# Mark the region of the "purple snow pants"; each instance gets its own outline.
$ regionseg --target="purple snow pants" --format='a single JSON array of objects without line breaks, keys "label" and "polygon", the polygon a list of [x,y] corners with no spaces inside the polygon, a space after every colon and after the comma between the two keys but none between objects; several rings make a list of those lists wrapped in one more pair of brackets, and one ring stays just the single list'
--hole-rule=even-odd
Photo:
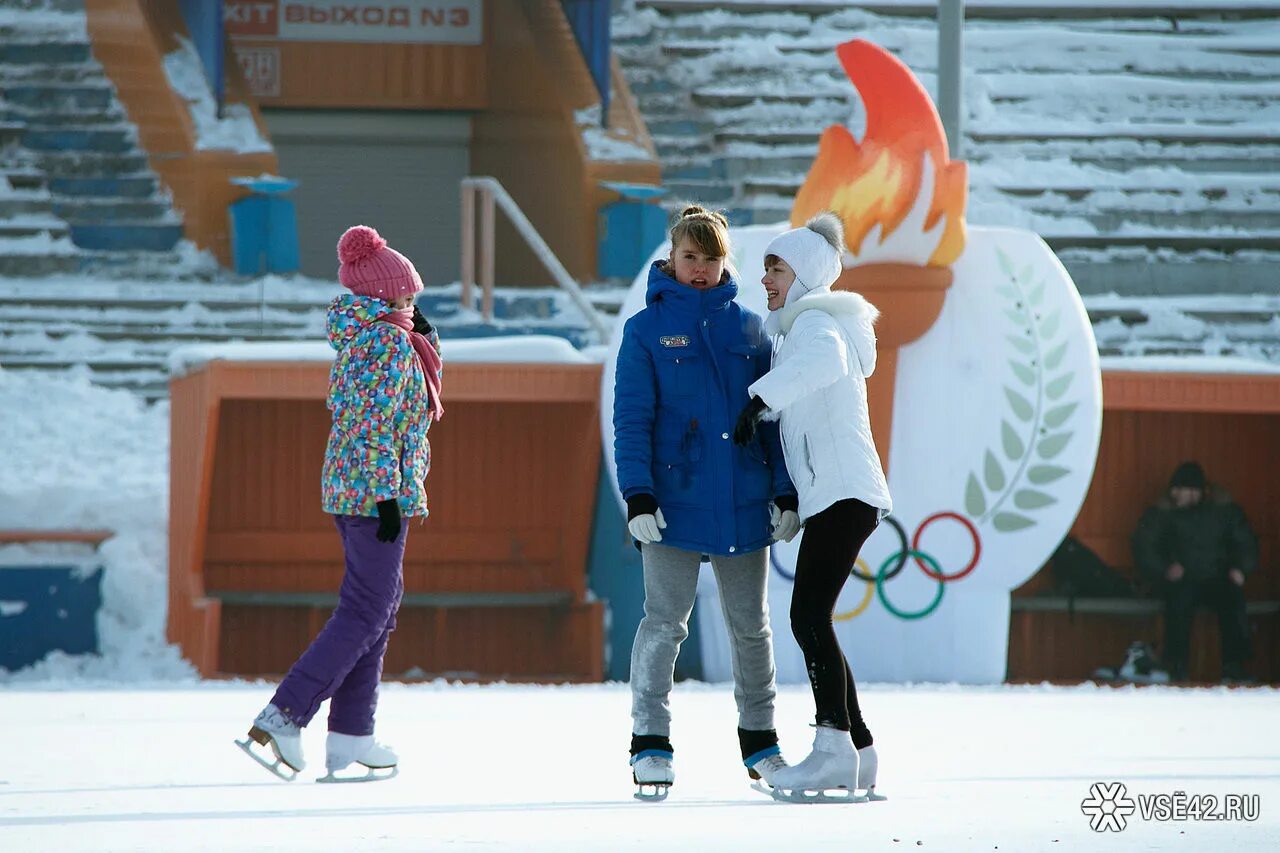
[{"label": "purple snow pants", "polygon": [[323,629],[286,675],[271,702],[299,726],[307,726],[325,699],[331,699],[328,730],[355,736],[372,735],[383,658],[403,593],[402,563],[409,524],[406,517],[397,541],[390,543],[379,542],[375,536],[379,523],[377,517],[333,516],[344,547],[346,569],[339,593],[339,603]]}]

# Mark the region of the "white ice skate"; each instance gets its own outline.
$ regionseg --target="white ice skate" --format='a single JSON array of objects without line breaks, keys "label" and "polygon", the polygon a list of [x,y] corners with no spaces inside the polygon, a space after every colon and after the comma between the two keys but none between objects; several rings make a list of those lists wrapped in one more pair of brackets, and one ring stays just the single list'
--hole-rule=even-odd
[{"label": "white ice skate", "polygon": [[[246,738],[235,742],[245,753],[274,775],[286,781],[294,781],[306,765],[303,757],[301,739],[301,729],[271,703],[255,719]],[[275,759],[272,763],[252,747],[255,742],[261,747],[269,747]]]},{"label": "white ice skate", "polygon": [[780,769],[773,774],[773,797],[780,801],[798,803],[846,803],[865,802],[867,797],[857,795],[855,790],[859,779],[859,754],[854,748],[848,732],[820,725],[816,730],[813,751],[800,764]]},{"label": "white ice skate", "polygon": [[[398,775],[398,757],[392,749],[375,741],[372,735],[358,736],[329,732],[326,744],[326,775],[317,779],[318,783],[358,783],[388,780]],[[355,762],[367,770],[363,776],[335,775]]]},{"label": "white ice skate", "polygon": [[875,792],[878,766],[878,758],[874,745],[870,745],[857,751],[859,761],[858,766],[858,777],[857,788],[863,791],[866,799],[872,801],[883,801],[888,798]]},{"label": "white ice skate", "polygon": [[638,787],[634,798],[645,801],[661,801],[666,799],[670,786],[674,784],[673,757],[671,753],[658,750],[645,750],[632,757],[633,781]]},{"label": "white ice skate", "polygon": [[776,746],[749,757],[746,761],[749,776],[752,780],[752,788],[768,795],[772,795],[775,773],[789,766]]}]

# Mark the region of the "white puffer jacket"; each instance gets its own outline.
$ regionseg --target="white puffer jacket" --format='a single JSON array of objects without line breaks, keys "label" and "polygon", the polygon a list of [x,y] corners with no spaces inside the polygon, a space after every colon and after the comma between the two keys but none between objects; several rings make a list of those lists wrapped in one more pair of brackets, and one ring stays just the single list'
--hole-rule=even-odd
[{"label": "white puffer jacket", "polygon": [[799,496],[799,514],[804,521],[842,499],[855,498],[880,509],[882,517],[892,510],[892,502],[871,432],[865,379],[873,374],[876,361],[876,344],[873,323],[879,312],[859,294],[819,288],[791,301],[770,316],[766,329],[784,336],[780,346],[775,346],[772,370],[750,386],[749,393],[762,399],[770,407],[765,419],[780,418],[785,460]]}]

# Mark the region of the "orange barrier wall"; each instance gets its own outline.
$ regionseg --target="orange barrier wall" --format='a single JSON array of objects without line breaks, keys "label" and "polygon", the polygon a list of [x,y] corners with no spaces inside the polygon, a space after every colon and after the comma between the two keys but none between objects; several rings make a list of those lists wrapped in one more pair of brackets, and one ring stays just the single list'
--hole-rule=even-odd
[{"label": "orange barrier wall", "polygon": [[[1260,569],[1246,584],[1246,599],[1260,604],[1280,600],[1280,483],[1275,466],[1280,457],[1280,376],[1110,372],[1103,373],[1104,416],[1098,460],[1090,489],[1071,532],[1113,566],[1127,574],[1133,573],[1130,537],[1142,512],[1164,491],[1173,469],[1184,460],[1195,459],[1203,465],[1210,480],[1222,484],[1243,507],[1260,541]],[[1011,614],[1009,679],[1085,678],[1100,665],[1117,665],[1130,641],[1143,638],[1159,647],[1164,639],[1160,614],[1126,616],[1022,611]],[[1251,616],[1256,674],[1280,682],[1280,620],[1274,612]],[[1194,628],[1191,676],[1206,681],[1217,677],[1219,639],[1215,619],[1201,613]],[[1050,592],[1054,582],[1047,566],[1014,593],[1016,599]]]},{"label": "orange barrier wall", "polygon": [[[196,151],[197,138],[187,105],[170,89],[163,68],[163,56],[179,46],[174,35],[187,33],[177,3],[160,0],[86,0],[87,24],[94,55],[103,66],[138,133],[150,165],[173,195],[174,203],[183,216],[185,236],[201,248],[211,251],[224,266],[230,263],[229,205],[247,193],[229,182],[232,176],[251,176],[279,171],[275,153],[241,154],[229,151]],[[234,61],[227,63],[227,101],[249,105],[263,138],[269,138]]]},{"label": "orange barrier wall", "polygon": [[[431,430],[434,463],[427,482],[431,514],[425,524],[412,523],[405,560],[405,603],[388,654],[386,672],[523,680],[600,680],[603,670],[603,615],[600,603],[586,601],[586,557],[598,467],[598,365],[461,364],[447,367],[448,415]],[[327,619],[343,570],[341,547],[330,518],[320,510],[319,476],[330,418],[324,403],[329,365],[215,362],[173,382],[169,635],[204,674],[280,674],[294,660]]]}]

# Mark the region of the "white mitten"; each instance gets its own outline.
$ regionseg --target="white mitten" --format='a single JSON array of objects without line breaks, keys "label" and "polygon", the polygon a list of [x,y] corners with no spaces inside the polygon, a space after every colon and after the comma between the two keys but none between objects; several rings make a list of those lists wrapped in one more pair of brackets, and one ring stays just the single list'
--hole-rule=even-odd
[{"label": "white mitten", "polygon": [[660,530],[667,526],[660,507],[655,514],[645,514],[636,516],[628,522],[628,528],[631,534],[635,539],[643,544],[650,544],[661,541],[662,537]]},{"label": "white mitten", "polygon": [[771,505],[771,512],[772,534],[775,541],[790,542],[797,534],[801,527],[801,522],[797,512],[790,510],[780,511],[776,505]]}]

